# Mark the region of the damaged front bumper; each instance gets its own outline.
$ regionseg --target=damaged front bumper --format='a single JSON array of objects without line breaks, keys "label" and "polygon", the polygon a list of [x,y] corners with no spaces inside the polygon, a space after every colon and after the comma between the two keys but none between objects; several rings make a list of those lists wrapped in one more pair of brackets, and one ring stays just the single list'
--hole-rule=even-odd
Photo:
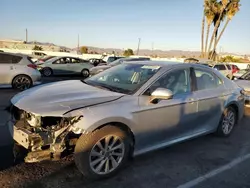
[{"label": "damaged front bumper", "polygon": [[76,127],[75,124],[81,120],[84,117],[82,116],[68,118],[64,117],[40,117],[18,109],[15,106],[15,112],[11,112],[12,116],[13,128],[13,137],[15,144],[24,148],[28,151],[27,155],[25,158],[25,162],[37,162],[45,160],[58,160],[61,158],[63,151],[68,151],[73,148],[77,139],[84,131]]}]

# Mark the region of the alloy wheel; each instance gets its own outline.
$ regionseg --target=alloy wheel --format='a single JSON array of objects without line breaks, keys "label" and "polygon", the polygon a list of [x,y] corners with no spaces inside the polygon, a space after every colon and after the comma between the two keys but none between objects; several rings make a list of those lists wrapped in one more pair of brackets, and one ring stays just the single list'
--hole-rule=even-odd
[{"label": "alloy wheel", "polygon": [[84,77],[88,77],[89,75],[89,71],[87,70],[83,70],[82,73],[83,78]]},{"label": "alloy wheel", "polygon": [[109,135],[99,140],[93,147],[90,153],[89,158],[90,166],[93,172],[94,171],[96,174],[101,175],[105,175],[110,173],[116,169],[119,166],[123,159],[125,151],[125,146],[122,140],[122,139],[117,136],[113,135]]},{"label": "alloy wheel", "polygon": [[235,124],[235,113],[232,111],[228,111],[226,115],[224,117],[222,123],[222,130],[226,136],[227,135],[230,134]]},{"label": "alloy wheel", "polygon": [[50,76],[52,73],[50,69],[46,68],[43,70],[43,74],[46,76]]},{"label": "alloy wheel", "polygon": [[14,88],[23,90],[27,89],[31,87],[31,82],[29,78],[25,76],[20,76],[16,78],[13,82],[13,84]]}]

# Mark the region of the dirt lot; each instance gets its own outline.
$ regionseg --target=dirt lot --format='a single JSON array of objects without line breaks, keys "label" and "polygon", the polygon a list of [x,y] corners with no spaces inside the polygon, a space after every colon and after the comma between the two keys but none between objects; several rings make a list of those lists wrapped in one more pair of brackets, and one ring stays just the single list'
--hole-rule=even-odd
[{"label": "dirt lot", "polygon": [[[191,181],[220,167],[229,163],[235,159],[241,158],[250,153],[250,117],[246,117],[238,125],[230,138],[220,138],[210,135],[175,145],[171,147],[153,152],[137,157],[122,171],[112,178],[105,180],[93,182],[83,178],[74,165],[73,158],[69,157],[58,162],[45,162],[33,164],[28,164],[20,163],[13,166],[12,152],[10,143],[1,147],[0,164],[0,187],[58,187],[73,188],[77,187],[88,188],[105,188],[134,187],[138,188],[143,187],[160,187],[169,188],[181,186],[185,188],[189,187],[186,183]],[[217,170],[215,175],[208,179],[190,187],[202,187],[202,188],[215,187],[229,188],[234,187],[250,187],[250,159],[246,159],[245,161],[234,166],[230,166],[230,168],[221,172]],[[3,108],[8,104],[8,100],[16,93],[11,90],[0,90],[0,116],[3,120]],[[1,135],[5,134],[1,131]],[[250,110],[248,112],[250,116]]]}]

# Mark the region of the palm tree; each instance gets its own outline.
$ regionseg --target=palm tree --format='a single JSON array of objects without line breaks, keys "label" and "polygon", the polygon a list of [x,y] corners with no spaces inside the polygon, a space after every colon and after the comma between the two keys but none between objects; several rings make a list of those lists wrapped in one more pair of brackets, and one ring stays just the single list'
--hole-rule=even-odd
[{"label": "palm tree", "polygon": [[240,5],[239,2],[241,0],[232,0],[229,4],[227,9],[226,14],[227,19],[225,24],[218,38],[215,42],[214,49],[215,50],[217,45],[221,38],[228,24],[236,14],[239,10]]},{"label": "palm tree", "polygon": [[213,59],[215,59],[216,51],[215,41],[217,41],[218,30],[220,26],[221,22],[223,22],[224,19],[226,14],[225,13],[226,11],[224,10],[220,19],[220,21],[219,19],[220,15],[220,11],[222,7],[222,3],[221,1],[219,2],[216,1],[214,4],[213,11],[215,14],[213,22],[214,28],[216,25],[216,24],[218,20],[219,22],[218,27],[216,30],[214,39],[213,43],[214,41],[214,49],[212,51],[211,59],[215,60]]},{"label": "palm tree", "polygon": [[201,57],[204,57],[204,37],[205,23],[205,7],[207,0],[204,0],[204,5],[203,3],[204,10],[202,20],[202,24],[201,39]]},{"label": "palm tree", "polygon": [[210,10],[206,10],[205,15],[206,15],[207,25],[206,37],[205,48],[205,56],[207,56],[207,50],[208,40],[210,29],[211,24],[214,18],[214,13]]},{"label": "palm tree", "polygon": [[221,0],[220,5],[221,3],[219,14],[218,20],[217,20],[215,25],[214,30],[211,37],[208,50],[210,53],[212,46],[213,41],[214,43],[215,35],[219,27],[223,14],[229,4],[232,0]]}]

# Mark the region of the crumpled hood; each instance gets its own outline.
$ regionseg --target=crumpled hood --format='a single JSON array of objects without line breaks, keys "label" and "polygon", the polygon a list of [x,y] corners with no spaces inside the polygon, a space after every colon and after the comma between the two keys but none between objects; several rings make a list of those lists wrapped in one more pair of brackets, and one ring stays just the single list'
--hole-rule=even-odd
[{"label": "crumpled hood", "polygon": [[248,91],[250,91],[250,81],[246,80],[242,80],[238,79],[240,80],[234,80],[234,82],[245,90]]},{"label": "crumpled hood", "polygon": [[11,100],[12,104],[21,109],[31,113],[38,114],[42,116],[63,116],[65,113],[74,109],[85,107],[90,105],[94,105],[100,103],[107,102],[115,100],[124,95],[124,94],[109,91],[90,86],[78,80],[71,81],[64,81],[47,84],[35,87],[22,92],[14,96]]}]

